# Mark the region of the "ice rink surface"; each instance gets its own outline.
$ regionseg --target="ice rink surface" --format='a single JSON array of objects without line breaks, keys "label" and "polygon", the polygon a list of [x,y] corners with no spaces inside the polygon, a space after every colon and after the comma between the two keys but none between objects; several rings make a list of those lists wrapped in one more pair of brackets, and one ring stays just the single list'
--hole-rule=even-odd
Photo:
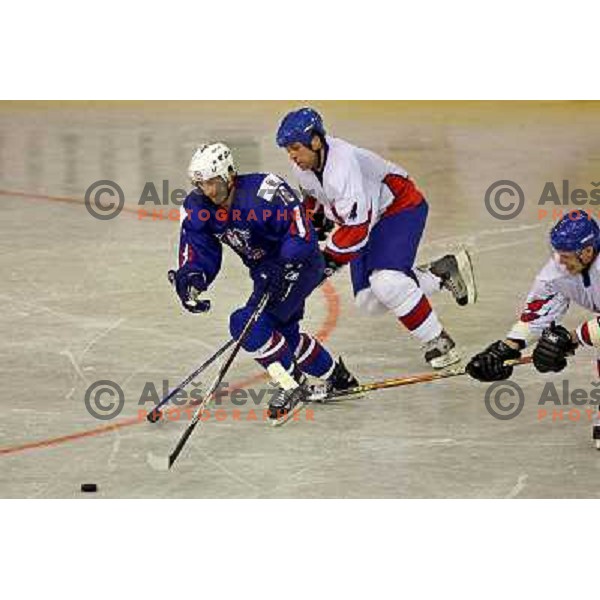
[{"label": "ice rink surface", "polygon": [[[230,404],[226,420],[205,422],[194,433],[171,473],[158,468],[175,444],[186,422],[150,424],[137,418],[139,398],[146,382],[175,384],[227,339],[227,315],[244,301],[251,287],[239,258],[226,250],[223,270],[212,290],[213,310],[207,317],[183,313],[164,276],[174,263],[179,222],[138,218],[136,211],[146,181],[187,189],[185,169],[196,144],[219,139],[233,147],[240,171],[272,171],[290,177],[286,154],[275,147],[274,134],[281,116],[300,103],[115,103],[33,104],[0,102],[1,300],[0,497],[81,497],[80,483],[96,482],[100,491],[91,497],[144,498],[377,498],[600,497],[600,453],[592,446],[588,416],[570,419],[540,419],[538,399],[547,381],[588,389],[598,380],[591,354],[581,350],[564,373],[543,377],[528,366],[518,367],[513,378],[525,391],[525,409],[514,420],[495,420],[483,405],[486,386],[464,377],[384,391],[334,405],[314,406],[314,418],[272,429],[261,421],[233,420]],[[600,180],[600,103],[337,103],[317,102],[330,133],[376,151],[408,169],[430,201],[430,216],[419,260],[428,260],[464,244],[472,251],[479,287],[479,303],[460,309],[448,295],[437,294],[432,302],[466,357],[506,334],[537,271],[548,257],[547,232],[553,221],[539,218],[537,201],[547,180],[587,189]],[[367,317],[355,311],[347,271],[311,297],[304,326],[325,336],[327,345],[365,382],[427,371],[420,349],[389,316]],[[109,222],[92,219],[82,202],[88,185],[102,179],[118,181],[126,196],[125,212]],[[125,390],[124,411],[111,423],[94,419],[84,407],[84,391],[96,380],[114,380]],[[500,221],[488,214],[483,199],[488,186],[500,179],[516,180],[526,193],[525,210],[514,220]],[[232,384],[256,379],[261,369],[242,355],[227,378]],[[565,323],[575,325],[586,313],[573,308]]]}]

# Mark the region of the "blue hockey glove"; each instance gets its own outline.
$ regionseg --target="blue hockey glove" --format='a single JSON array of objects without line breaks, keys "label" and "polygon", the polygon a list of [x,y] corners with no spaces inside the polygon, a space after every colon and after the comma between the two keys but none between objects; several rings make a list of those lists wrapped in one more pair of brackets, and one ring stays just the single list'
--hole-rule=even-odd
[{"label": "blue hockey glove", "polygon": [[190,265],[185,265],[176,271],[172,270],[168,272],[169,281],[174,285],[175,290],[181,301],[183,307],[190,312],[197,314],[207,312],[211,309],[211,304],[209,300],[199,300],[198,295],[207,289],[206,281],[206,277],[203,272],[198,271],[194,271]]},{"label": "blue hockey glove", "polygon": [[280,263],[276,262],[265,265],[260,269],[257,280],[257,288],[259,295],[263,295],[267,291],[270,295],[268,305],[272,306],[281,302],[288,298],[300,276],[300,272],[303,265],[300,263]]}]

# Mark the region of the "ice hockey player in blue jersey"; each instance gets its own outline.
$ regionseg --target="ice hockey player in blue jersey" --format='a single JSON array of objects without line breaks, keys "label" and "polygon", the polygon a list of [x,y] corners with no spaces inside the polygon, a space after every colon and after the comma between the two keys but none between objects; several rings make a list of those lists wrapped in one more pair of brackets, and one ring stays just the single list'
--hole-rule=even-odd
[{"label": "ice hockey player in blue jersey", "polygon": [[208,289],[217,276],[221,267],[223,243],[227,245],[238,255],[248,269],[254,285],[253,292],[243,307],[236,310],[230,316],[230,333],[236,340],[265,292],[269,293],[268,304],[242,345],[270,374],[280,391],[269,400],[269,418],[277,419],[291,411],[311,394],[306,375],[322,379],[329,391],[345,389],[359,384],[340,359],[336,362],[319,341],[308,333],[300,330],[306,299],[324,278],[324,261],[320,252],[316,233],[299,200],[287,183],[277,175],[260,173],[237,174],[230,148],[219,142],[200,146],[193,155],[188,172],[194,188],[185,199],[182,209],[178,270],[172,274],[176,291],[184,308],[192,312],[206,312],[210,307],[209,302],[196,300],[198,294]]}]

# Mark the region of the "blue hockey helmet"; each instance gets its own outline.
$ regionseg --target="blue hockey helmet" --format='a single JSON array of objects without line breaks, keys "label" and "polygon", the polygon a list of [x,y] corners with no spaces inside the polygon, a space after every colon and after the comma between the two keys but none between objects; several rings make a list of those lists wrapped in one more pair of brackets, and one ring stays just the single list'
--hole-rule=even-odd
[{"label": "blue hockey helmet", "polygon": [[561,219],[552,229],[550,235],[551,246],[557,251],[578,252],[589,246],[593,246],[596,250],[600,248],[600,229],[596,221],[588,215],[585,211],[577,210],[572,210],[564,216]]},{"label": "blue hockey helmet", "polygon": [[293,143],[299,142],[309,147],[314,134],[324,137],[326,133],[322,119],[318,112],[309,107],[305,107],[298,110],[290,112],[285,116],[280,125],[277,133],[276,142],[279,147],[286,147]]}]

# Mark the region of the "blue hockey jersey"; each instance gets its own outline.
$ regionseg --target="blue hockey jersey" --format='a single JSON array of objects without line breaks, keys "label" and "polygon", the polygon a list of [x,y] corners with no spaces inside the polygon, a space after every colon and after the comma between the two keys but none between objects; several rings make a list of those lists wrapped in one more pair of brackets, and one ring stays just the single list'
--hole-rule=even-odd
[{"label": "blue hockey jersey", "polygon": [[222,259],[222,244],[228,245],[238,254],[251,273],[264,261],[278,261],[300,263],[309,262],[320,253],[316,233],[300,201],[286,182],[277,175],[256,173],[236,176],[234,197],[229,209],[219,208],[197,189],[188,194],[181,209],[181,226],[179,250],[179,266],[189,265],[205,274],[209,286],[220,271]]}]

